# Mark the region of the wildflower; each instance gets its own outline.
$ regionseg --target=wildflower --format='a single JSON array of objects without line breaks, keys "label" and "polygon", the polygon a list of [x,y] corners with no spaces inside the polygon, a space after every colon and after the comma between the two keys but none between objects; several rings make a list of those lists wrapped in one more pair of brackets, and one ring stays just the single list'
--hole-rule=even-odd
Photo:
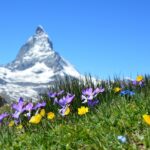
[{"label": "wildflower", "polygon": [[120,94],[121,96],[126,95],[132,96],[136,94],[132,91],[128,90],[123,90],[125,91],[121,91]]},{"label": "wildflower", "polygon": [[37,115],[32,116],[30,120],[29,119],[29,123],[37,124],[41,121],[42,117],[40,114],[35,114]]},{"label": "wildflower", "polygon": [[139,82],[143,80],[143,76],[140,75],[136,77],[136,81]]},{"label": "wildflower", "polygon": [[41,109],[40,114],[43,118],[45,115],[45,109]]},{"label": "wildflower", "polygon": [[35,110],[39,108],[44,107],[46,106],[46,102],[40,102],[42,103],[38,102],[33,108]]},{"label": "wildflower", "polygon": [[24,109],[29,112],[25,115],[28,116],[30,119],[32,108],[33,110],[33,103],[28,103],[25,107]]},{"label": "wildflower", "polygon": [[121,135],[120,135],[116,138],[122,143],[126,143],[127,141],[126,137]]},{"label": "wildflower", "polygon": [[99,103],[99,100],[88,100],[88,106],[93,107]]},{"label": "wildflower", "polygon": [[60,110],[59,108],[59,113],[63,116],[68,115],[70,113],[70,109],[68,105],[66,105],[66,106],[61,108]]},{"label": "wildflower", "polygon": [[150,115],[144,114],[143,117],[144,121],[149,125],[150,125]]},{"label": "wildflower", "polygon": [[10,121],[8,125],[10,127],[14,126],[15,122],[14,121]]},{"label": "wildflower", "polygon": [[90,100],[92,100],[99,94],[97,93],[101,93],[104,92],[104,88],[96,88],[93,92],[93,89],[91,88],[87,88],[87,89],[82,91],[82,94],[81,99],[84,101],[81,103],[87,103],[89,99]]},{"label": "wildflower", "polygon": [[47,118],[51,120],[52,119],[56,116],[55,115],[53,112],[49,112],[47,115]]},{"label": "wildflower", "polygon": [[132,84],[135,86],[139,85],[141,87],[145,86],[144,85],[144,81],[143,80],[138,82],[139,81],[134,80],[133,82],[132,80]]},{"label": "wildflower", "polygon": [[20,129],[24,128],[23,127],[23,126],[24,125],[20,124],[15,128]]},{"label": "wildflower", "polygon": [[58,95],[57,94],[56,92],[52,93],[53,92],[48,92],[48,97],[50,98],[54,98]]},{"label": "wildflower", "polygon": [[140,81],[139,84],[142,88],[144,86],[144,82],[142,81]]},{"label": "wildflower", "polygon": [[63,94],[64,92],[64,90],[59,91],[58,93],[54,92],[55,93],[49,92],[48,91],[48,95],[50,98],[54,98],[58,96]]},{"label": "wildflower", "polygon": [[0,115],[0,122],[2,122],[2,120],[8,116],[10,116],[6,113],[4,113]]},{"label": "wildflower", "polygon": [[48,97],[50,98],[54,98],[54,100],[53,104],[57,104],[56,103],[58,99],[57,96],[59,96],[63,94],[64,92],[64,90],[59,91],[58,93],[54,92],[55,93],[51,92],[48,92]]},{"label": "wildflower", "polygon": [[100,93],[104,92],[104,88],[96,88],[93,92],[93,89],[91,88],[87,88],[87,89],[82,91],[82,94],[89,97],[88,98],[88,99],[92,99],[97,96],[98,93]]},{"label": "wildflower", "polygon": [[57,103],[62,107],[59,111],[59,113],[63,116],[68,115],[70,111],[69,112],[68,106],[69,108],[70,104],[73,100],[75,96],[76,95],[67,94],[67,96],[62,98],[58,101],[57,99],[56,103]]},{"label": "wildflower", "polygon": [[12,107],[15,111],[16,110],[14,114],[12,114],[13,117],[17,119],[18,119],[21,113],[25,111],[24,107],[23,109],[24,103],[23,99],[24,98],[20,97],[18,104],[13,104]]},{"label": "wildflower", "polygon": [[12,107],[15,111],[15,112],[16,113],[12,114],[13,118],[14,118],[18,119],[21,113],[25,112],[23,111],[28,111],[28,113],[26,114],[24,114],[30,118],[32,109],[33,109],[33,103],[28,103],[26,106],[24,103],[23,98],[20,97],[19,102],[17,104],[13,104]]},{"label": "wildflower", "polygon": [[25,107],[24,109],[30,111],[31,111],[33,107],[33,103],[28,103]]},{"label": "wildflower", "polygon": [[115,87],[114,90],[115,94],[116,93],[121,91],[121,88],[117,87]]},{"label": "wildflower", "polygon": [[101,88],[96,88],[93,93],[94,94],[98,95],[96,94],[100,93],[103,93],[105,89],[100,87]]},{"label": "wildflower", "polygon": [[81,106],[82,107],[78,108],[78,113],[79,115],[83,115],[87,113],[89,111],[88,108],[89,107]]},{"label": "wildflower", "polygon": [[70,113],[70,108],[68,106],[64,114],[67,115]]},{"label": "wildflower", "polygon": [[135,80],[131,82],[133,83],[132,84],[135,86],[139,83]]},{"label": "wildflower", "polygon": [[57,96],[59,96],[63,94],[64,92],[64,90],[61,91],[57,93],[56,92],[52,93],[54,92],[48,92],[48,96],[49,98],[53,98],[54,102],[53,100],[53,105],[56,104],[58,100]]},{"label": "wildflower", "polygon": [[74,98],[75,96],[76,95],[72,95],[68,94],[67,96],[60,99],[59,102],[57,99],[56,103],[58,103],[61,107],[65,107],[66,105],[70,105],[70,104]]}]

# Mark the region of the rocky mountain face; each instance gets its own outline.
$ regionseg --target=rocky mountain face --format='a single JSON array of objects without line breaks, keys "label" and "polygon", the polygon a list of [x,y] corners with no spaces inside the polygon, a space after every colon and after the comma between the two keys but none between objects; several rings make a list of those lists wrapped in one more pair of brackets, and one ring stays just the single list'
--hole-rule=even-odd
[{"label": "rocky mountain face", "polygon": [[26,100],[31,99],[35,100],[38,98],[38,94],[47,90],[48,85],[49,85],[57,78],[63,77],[67,75],[72,77],[79,78],[80,76],[79,72],[68,62],[63,58],[56,52],[54,51],[52,42],[50,41],[48,36],[44,30],[42,26],[38,26],[34,35],[30,37],[26,43],[22,46],[15,60],[5,65],[0,67],[0,96],[5,98],[6,101],[16,100],[20,97],[22,97],[26,99]]}]

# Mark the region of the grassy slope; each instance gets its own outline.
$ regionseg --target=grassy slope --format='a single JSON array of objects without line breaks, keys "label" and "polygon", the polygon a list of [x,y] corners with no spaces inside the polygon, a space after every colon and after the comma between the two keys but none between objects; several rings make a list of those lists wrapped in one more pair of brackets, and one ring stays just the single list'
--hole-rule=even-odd
[{"label": "grassy slope", "polygon": [[[103,85],[106,89],[105,93],[100,95],[99,97],[101,100],[101,104],[94,109],[90,109],[88,114],[82,116],[78,116],[77,111],[77,106],[78,104],[74,102],[71,113],[67,116],[63,118],[58,114],[55,119],[49,122],[45,117],[40,124],[36,125],[27,124],[24,128],[20,130],[15,128],[9,128],[6,126],[0,126],[0,145],[1,149],[27,149],[31,150],[36,149],[40,150],[47,149],[83,149],[88,150],[94,149],[103,150],[118,150],[129,149],[134,150],[150,149],[150,127],[143,121],[142,116],[143,114],[150,113],[150,102],[149,83],[150,79],[149,77],[145,79],[145,86],[142,90],[137,88],[133,90],[137,93],[131,99],[129,98],[122,97],[118,94],[114,94],[111,90],[110,91],[105,83]],[[67,82],[67,84],[60,83],[56,88],[60,87],[70,92],[74,92],[77,96],[81,94],[80,92],[83,87],[83,85],[76,83],[76,82],[72,84]],[[118,141],[117,138],[118,135],[122,135],[127,137],[127,143],[123,144]],[[111,83],[112,88],[118,85],[120,81],[116,80],[115,83]],[[78,96],[76,97],[76,102],[80,100]],[[90,86],[94,86],[90,83],[86,83]]]}]

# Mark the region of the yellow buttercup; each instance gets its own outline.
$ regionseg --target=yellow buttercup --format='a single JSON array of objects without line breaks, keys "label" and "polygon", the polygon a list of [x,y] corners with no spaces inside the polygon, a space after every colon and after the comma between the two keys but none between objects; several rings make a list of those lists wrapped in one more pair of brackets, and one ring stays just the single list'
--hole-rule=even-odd
[{"label": "yellow buttercup", "polygon": [[14,121],[10,121],[8,125],[10,127],[14,126],[15,122]]},{"label": "yellow buttercup", "polygon": [[65,115],[68,115],[70,112],[70,108],[68,107],[65,112]]},{"label": "yellow buttercup", "polygon": [[53,112],[49,112],[47,115],[47,118],[51,120],[52,119],[56,116],[55,115]]},{"label": "yellow buttercup", "polygon": [[40,114],[36,114],[34,117],[33,115],[29,121],[29,123],[37,124],[41,121],[42,117]]},{"label": "yellow buttercup", "polygon": [[150,115],[144,114],[143,117],[144,121],[149,125],[150,125]]},{"label": "yellow buttercup", "polygon": [[139,82],[143,80],[143,76],[140,75],[136,77],[136,81]]},{"label": "yellow buttercup", "polygon": [[78,113],[79,115],[83,115],[87,113],[89,111],[88,108],[89,107],[81,106],[82,107],[78,108]]},{"label": "yellow buttercup", "polygon": [[40,114],[43,118],[45,115],[45,109],[41,109]]},{"label": "yellow buttercup", "polygon": [[115,94],[116,93],[121,91],[121,88],[117,87],[115,87],[114,90]]}]

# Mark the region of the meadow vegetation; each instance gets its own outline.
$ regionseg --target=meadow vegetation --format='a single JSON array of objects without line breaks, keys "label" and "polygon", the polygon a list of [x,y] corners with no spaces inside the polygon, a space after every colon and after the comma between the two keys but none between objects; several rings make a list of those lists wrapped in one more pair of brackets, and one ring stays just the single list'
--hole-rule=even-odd
[{"label": "meadow vegetation", "polygon": [[0,108],[0,149],[13,150],[56,150],[111,150],[146,150],[150,149],[150,75],[140,76],[140,75],[134,80],[128,80],[116,78],[113,80],[107,80],[95,83],[93,83],[91,77],[86,77],[85,81],[67,78],[64,80],[59,80],[55,82],[54,86],[50,88],[48,93],[41,95],[41,98],[36,103],[32,102],[27,102],[20,97],[18,101],[8,105],[8,104]]}]

